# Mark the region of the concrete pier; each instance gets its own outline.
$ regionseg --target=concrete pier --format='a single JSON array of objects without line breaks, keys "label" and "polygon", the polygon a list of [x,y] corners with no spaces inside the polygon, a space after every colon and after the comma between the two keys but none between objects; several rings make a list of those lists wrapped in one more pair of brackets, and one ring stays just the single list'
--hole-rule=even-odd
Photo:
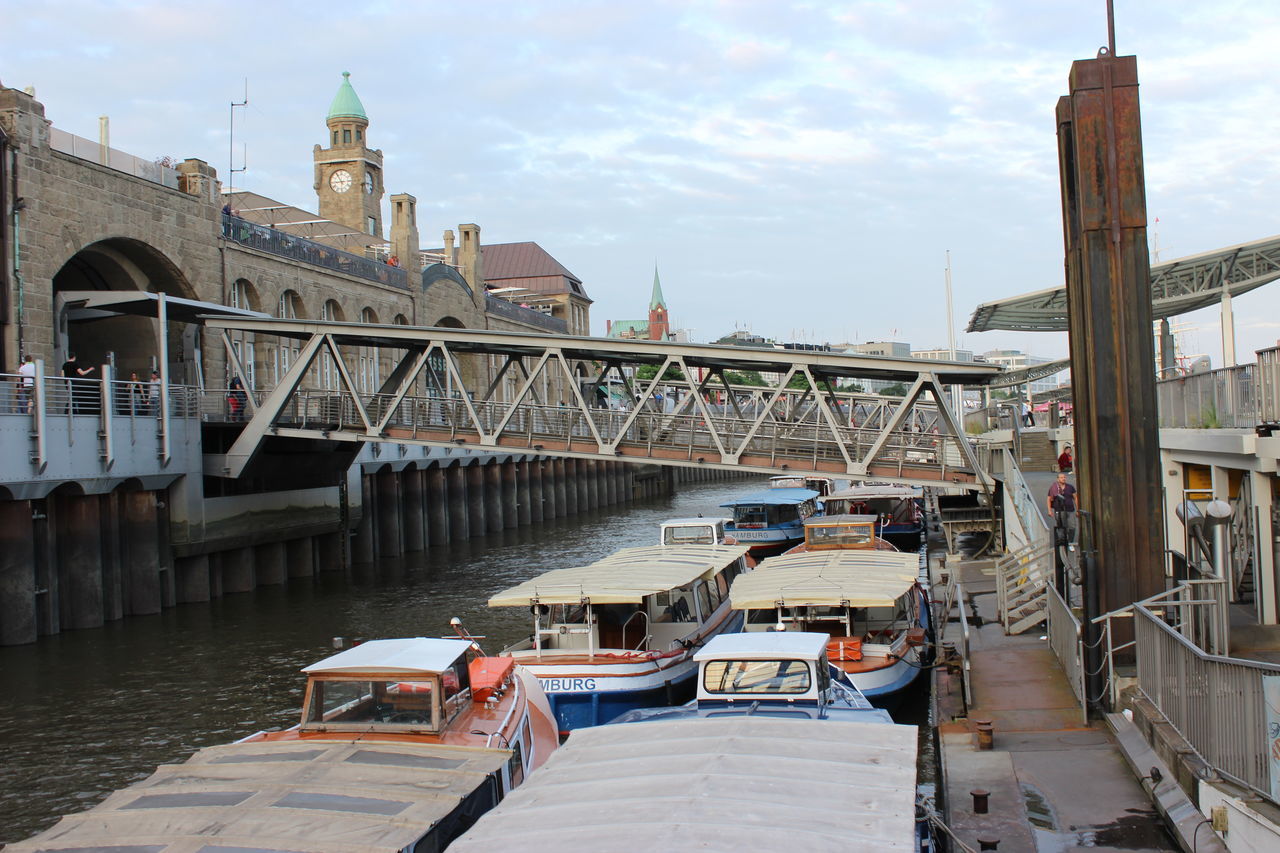
[{"label": "concrete pier", "polygon": [[100,521],[100,495],[62,495],[54,501],[58,579],[59,620],[63,631],[102,626],[104,621]]},{"label": "concrete pier", "polygon": [[35,541],[30,503],[25,501],[0,502],[0,645],[12,645],[34,642],[37,636],[37,620],[35,574],[32,568],[35,564]]},{"label": "concrete pier", "polygon": [[426,546],[425,529],[425,514],[423,502],[423,489],[424,473],[415,467],[409,467],[400,475],[403,481],[401,490],[402,502],[402,515],[403,547],[406,552],[421,552]]},{"label": "concrete pier", "polygon": [[158,614],[162,608],[161,569],[156,494],[150,491],[134,491],[120,494],[123,509],[122,542],[124,558],[122,562],[126,593],[125,612],[130,615]]}]

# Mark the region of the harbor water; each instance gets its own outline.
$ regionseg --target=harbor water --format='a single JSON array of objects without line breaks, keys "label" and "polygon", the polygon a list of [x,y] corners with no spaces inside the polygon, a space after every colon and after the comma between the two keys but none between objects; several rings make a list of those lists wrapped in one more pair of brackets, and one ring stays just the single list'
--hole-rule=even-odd
[{"label": "harbor water", "polygon": [[[492,593],[549,569],[584,564],[624,547],[656,544],[659,522],[672,517],[721,514],[718,505],[739,494],[766,487],[764,480],[686,485],[676,495],[512,530],[280,586],[167,609],[160,614],[109,623],[106,627],[48,636],[31,645],[0,649],[0,842],[18,841],[53,824],[62,814],[84,810],[114,790],[148,776],[157,764],[180,762],[200,747],[228,742],[262,729],[288,726],[296,722],[303,683],[298,669],[331,653],[333,637],[450,636],[449,619],[457,615],[491,653],[529,632],[528,613],[518,609],[489,610],[484,603]],[[904,722],[919,722],[916,709],[903,708]]]}]

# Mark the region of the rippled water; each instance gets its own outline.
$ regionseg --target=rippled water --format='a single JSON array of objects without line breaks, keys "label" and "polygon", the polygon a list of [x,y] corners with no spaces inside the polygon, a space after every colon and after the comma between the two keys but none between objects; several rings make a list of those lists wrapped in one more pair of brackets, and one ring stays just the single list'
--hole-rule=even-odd
[{"label": "rippled water", "polygon": [[716,506],[733,496],[764,487],[764,481],[742,480],[686,487],[674,497],[595,512],[473,540],[310,580],[168,609],[155,617],[135,617],[97,629],[55,635],[28,646],[0,648],[0,841],[17,841],[53,824],[60,815],[89,808],[112,791],[149,775],[156,765],[184,760],[196,749],[233,740],[263,728],[291,725],[297,718],[303,682],[298,669],[331,653],[332,637],[362,638],[448,635],[450,616],[459,616],[473,633],[490,636],[484,645],[492,651],[528,632],[528,614],[519,607],[491,612],[483,604],[490,594],[548,569],[586,563],[626,546],[656,544],[658,523],[672,517],[721,514]]}]

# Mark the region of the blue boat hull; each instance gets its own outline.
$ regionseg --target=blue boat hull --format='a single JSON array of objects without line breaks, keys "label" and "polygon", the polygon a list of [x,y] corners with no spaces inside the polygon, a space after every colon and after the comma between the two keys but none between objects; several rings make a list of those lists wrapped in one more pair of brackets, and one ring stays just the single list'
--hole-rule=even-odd
[{"label": "blue boat hull", "polygon": [[696,667],[679,678],[668,682],[661,686],[645,690],[629,690],[605,692],[569,692],[547,695],[561,732],[604,724],[627,712],[638,709],[683,704],[694,696]]}]

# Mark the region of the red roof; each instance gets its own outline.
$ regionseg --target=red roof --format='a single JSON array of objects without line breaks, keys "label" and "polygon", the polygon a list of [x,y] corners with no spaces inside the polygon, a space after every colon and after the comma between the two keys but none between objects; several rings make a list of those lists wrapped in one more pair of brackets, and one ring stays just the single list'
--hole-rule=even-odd
[{"label": "red roof", "polygon": [[559,293],[570,292],[585,296],[581,281],[534,241],[517,243],[481,245],[482,260],[486,284],[497,287],[516,286],[543,293]]}]

